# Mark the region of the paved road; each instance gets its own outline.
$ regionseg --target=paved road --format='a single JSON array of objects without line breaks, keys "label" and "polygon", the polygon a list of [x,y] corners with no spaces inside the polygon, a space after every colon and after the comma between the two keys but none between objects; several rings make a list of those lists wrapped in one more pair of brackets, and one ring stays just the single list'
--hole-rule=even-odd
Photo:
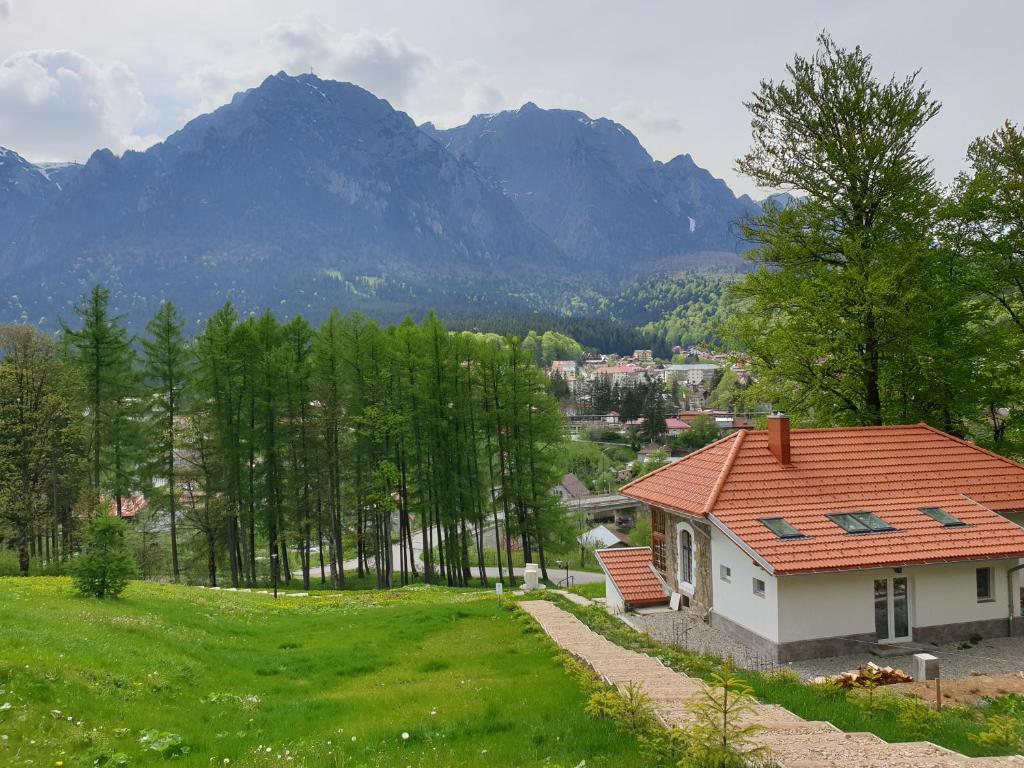
[{"label": "paved road", "polygon": [[[574,585],[597,583],[604,583],[604,574],[569,569],[568,573],[573,579]],[[565,578],[567,572],[563,569],[548,568],[548,576],[556,583]],[[486,575],[492,579],[497,579],[499,570],[495,567],[485,567]],[[318,565],[314,565],[311,569],[311,578],[318,579],[322,576]],[[522,583],[522,568],[515,568],[516,583]],[[357,565],[354,560],[346,563],[346,570],[355,570]],[[478,568],[474,567],[470,570],[475,578],[478,574]],[[297,575],[301,577],[301,571],[294,571],[293,578]],[[329,578],[329,566],[324,571]]]},{"label": "paved road", "polygon": [[[572,577],[574,584],[604,583],[604,574],[570,569],[567,574]],[[420,530],[412,532],[414,554],[418,568],[422,569],[422,534]],[[557,583],[567,576],[565,569],[549,564],[548,575],[553,582]],[[395,543],[392,547],[393,568],[398,571],[401,561],[401,544]],[[352,571],[357,569],[358,565],[357,559],[353,558],[345,560],[344,565],[346,571]],[[493,525],[483,531],[485,542],[494,540]],[[496,567],[486,567],[486,571],[488,578],[497,578],[499,572]],[[314,562],[311,572],[316,578],[320,578],[320,570],[313,557]],[[522,577],[522,568],[516,567],[515,572],[517,583],[521,583]],[[478,575],[478,570],[475,566],[472,570],[474,576]],[[329,575],[329,566],[325,570]]]}]

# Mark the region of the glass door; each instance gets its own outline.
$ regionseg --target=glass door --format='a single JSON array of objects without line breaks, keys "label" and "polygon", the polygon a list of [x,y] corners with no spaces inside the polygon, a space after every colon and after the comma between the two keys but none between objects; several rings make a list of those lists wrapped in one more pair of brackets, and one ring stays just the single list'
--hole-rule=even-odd
[{"label": "glass door", "polygon": [[876,638],[881,642],[894,642],[907,641],[911,639],[909,611],[909,581],[906,575],[874,579],[874,613]]}]

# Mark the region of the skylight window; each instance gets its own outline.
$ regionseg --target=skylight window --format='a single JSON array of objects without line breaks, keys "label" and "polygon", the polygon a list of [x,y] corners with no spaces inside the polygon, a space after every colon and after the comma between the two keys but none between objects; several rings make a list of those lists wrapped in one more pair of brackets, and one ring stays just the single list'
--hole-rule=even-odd
[{"label": "skylight window", "polygon": [[798,530],[782,517],[774,517],[772,518],[761,518],[759,521],[781,539],[789,539],[804,538],[804,534]]},{"label": "skylight window", "polygon": [[891,531],[895,530],[892,526],[871,512],[857,512],[855,513],[832,514],[826,516],[848,533],[857,534],[865,534]]},{"label": "skylight window", "polygon": [[965,527],[966,523],[953,515],[938,507],[928,507],[924,508],[919,508],[921,512],[947,527]]}]

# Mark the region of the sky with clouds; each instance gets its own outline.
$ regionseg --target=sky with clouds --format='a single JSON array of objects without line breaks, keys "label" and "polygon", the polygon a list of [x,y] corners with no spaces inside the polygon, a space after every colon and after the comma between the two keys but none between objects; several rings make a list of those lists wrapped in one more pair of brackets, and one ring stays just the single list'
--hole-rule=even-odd
[{"label": "sky with clouds", "polygon": [[762,78],[779,78],[795,52],[811,53],[817,32],[827,28],[843,45],[860,44],[873,55],[878,73],[904,75],[918,68],[944,109],[922,135],[921,149],[934,157],[939,179],[948,182],[962,166],[966,146],[973,137],[994,130],[1005,118],[1024,123],[1024,56],[1020,55],[1020,30],[1024,28],[1024,4],[1017,0],[842,0],[791,0],[787,3],[675,0],[612,3],[594,0],[399,0],[364,2],[329,0],[102,0],[0,0],[0,143],[34,160],[84,160],[96,148],[140,149],[160,140],[192,117],[216,107],[275,71],[308,72],[361,84],[419,121],[431,120],[443,127],[462,123],[473,114],[515,107],[532,100],[542,106],[572,108],[615,119],[631,129],[656,159],[667,160],[684,151],[740,192],[756,193],[750,181],[735,173],[735,160],[749,145],[749,119],[742,104]]}]

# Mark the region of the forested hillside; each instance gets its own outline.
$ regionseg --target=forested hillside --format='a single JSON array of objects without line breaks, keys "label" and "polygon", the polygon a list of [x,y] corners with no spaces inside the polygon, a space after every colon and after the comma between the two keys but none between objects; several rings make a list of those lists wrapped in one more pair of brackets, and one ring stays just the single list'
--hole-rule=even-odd
[{"label": "forested hillside", "polygon": [[605,302],[602,308],[624,324],[634,328],[652,345],[670,348],[675,345],[720,344],[719,329],[726,317],[725,300],[727,290],[739,280],[740,276],[737,272],[692,272],[652,278],[633,286],[618,296]]},{"label": "forested hillside", "polygon": [[719,331],[727,316],[726,300],[729,287],[736,284],[742,275],[735,271],[699,271],[652,276],[642,282],[625,287],[608,298],[578,297],[569,302],[574,307],[573,314],[540,313],[457,316],[450,323],[454,328],[502,334],[513,334],[523,337],[532,332],[554,331],[571,337],[588,350],[627,355],[639,348],[651,348],[657,357],[669,359],[674,345],[721,344]]}]

